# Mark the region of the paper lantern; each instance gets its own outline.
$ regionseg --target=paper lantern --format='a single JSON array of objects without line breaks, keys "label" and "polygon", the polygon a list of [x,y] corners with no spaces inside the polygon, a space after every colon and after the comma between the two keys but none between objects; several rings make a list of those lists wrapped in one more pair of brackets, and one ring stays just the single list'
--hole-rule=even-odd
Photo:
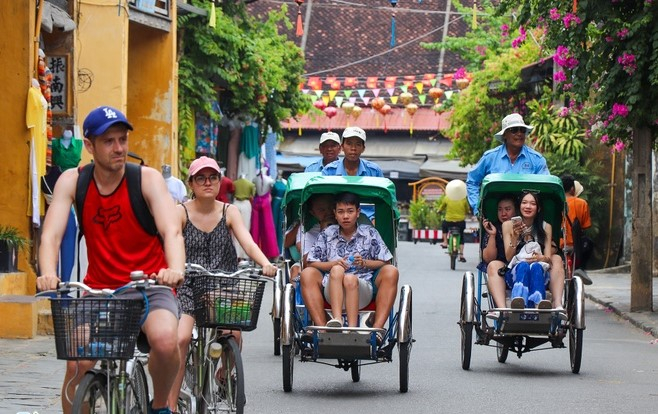
[{"label": "paper lantern", "polygon": [[358,119],[362,112],[362,108],[359,106],[354,106],[353,110],[352,111],[352,117],[356,120]]},{"label": "paper lantern", "polygon": [[444,94],[444,90],[440,88],[434,87],[435,88],[430,88],[429,93],[430,97],[435,100],[436,103]]},{"label": "paper lantern", "polygon": [[328,118],[330,119],[334,117],[337,113],[337,108],[333,106],[329,106],[325,108],[324,107],[323,111]]},{"label": "paper lantern", "polygon": [[387,127],[386,116],[390,114],[392,110],[392,109],[389,104],[384,104],[379,110],[379,111],[384,117],[384,133],[387,133]]},{"label": "paper lantern", "polygon": [[466,198],[467,191],[465,182],[457,179],[458,180],[453,180],[449,182],[446,186],[446,196],[452,200],[458,201]]},{"label": "paper lantern", "polygon": [[348,117],[352,114],[355,107],[353,103],[349,102],[345,102],[341,107],[343,110],[346,116]]},{"label": "paper lantern", "polygon": [[415,104],[411,103],[405,106],[406,111],[410,116],[410,135],[413,135],[413,117],[416,112],[417,112],[418,108],[419,107]]},{"label": "paper lantern", "polygon": [[385,101],[383,98],[377,97],[372,100],[371,103],[372,108],[376,110],[381,112],[382,107],[386,105]]},{"label": "paper lantern", "polygon": [[406,106],[411,103],[413,99],[413,95],[411,93],[407,92],[404,92],[399,95],[399,97],[400,101],[403,106]]},{"label": "paper lantern", "polygon": [[326,103],[322,100],[320,99],[313,102],[314,107],[322,111],[323,110],[326,108]]},{"label": "paper lantern", "polygon": [[432,110],[436,113],[434,114],[440,114],[444,112],[443,104],[439,103],[437,103],[432,106]]},{"label": "paper lantern", "polygon": [[461,90],[465,89],[469,84],[470,83],[468,79],[464,78],[460,78],[462,79],[458,79],[455,81],[458,88]]}]

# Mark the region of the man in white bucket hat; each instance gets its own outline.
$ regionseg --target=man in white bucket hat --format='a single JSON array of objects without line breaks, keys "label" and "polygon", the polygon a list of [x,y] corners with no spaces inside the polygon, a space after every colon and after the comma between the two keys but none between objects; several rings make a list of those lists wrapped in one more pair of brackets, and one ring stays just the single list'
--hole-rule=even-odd
[{"label": "man in white bucket hat", "polygon": [[476,165],[467,175],[467,197],[474,214],[478,214],[479,193],[482,181],[486,175],[493,173],[545,174],[549,173],[545,158],[538,152],[528,147],[525,143],[527,135],[534,127],[525,124],[521,114],[513,113],[502,119],[502,129],[493,136],[503,144],[493,149],[486,151]]}]

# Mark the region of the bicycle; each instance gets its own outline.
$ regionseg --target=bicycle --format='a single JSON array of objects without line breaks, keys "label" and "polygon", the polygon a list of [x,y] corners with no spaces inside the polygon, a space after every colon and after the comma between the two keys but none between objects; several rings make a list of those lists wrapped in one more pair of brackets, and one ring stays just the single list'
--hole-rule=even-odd
[{"label": "bicycle", "polygon": [[460,227],[450,227],[448,235],[448,250],[447,252],[450,256],[450,266],[451,270],[455,270],[456,262],[457,258],[459,255],[461,240]]},{"label": "bicycle", "polygon": [[[56,345],[57,358],[67,360],[101,360],[100,367],[87,371],[77,388],[72,403],[72,412],[135,414],[147,412],[149,398],[147,378],[141,356],[135,356],[135,347],[141,324],[148,313],[148,301],[143,291],[156,282],[146,279],[142,271],[131,272],[131,282],[117,290],[105,289],[93,289],[80,282],[60,282],[56,291],[39,292],[38,296],[56,293],[57,297],[50,298]],[[138,289],[144,294],[144,299],[122,298],[116,294],[131,288]],[[67,295],[72,291],[85,294],[81,297],[71,297]]]},{"label": "bicycle", "polygon": [[261,276],[259,270],[254,268],[245,268],[232,273],[224,273],[220,271],[209,271],[198,265],[187,264],[186,277],[194,277],[193,290],[195,326],[186,359],[186,369],[177,406],[178,413],[242,413],[246,402],[244,375],[240,346],[232,332],[236,330],[241,331],[252,331],[256,328],[266,282],[272,279]]}]

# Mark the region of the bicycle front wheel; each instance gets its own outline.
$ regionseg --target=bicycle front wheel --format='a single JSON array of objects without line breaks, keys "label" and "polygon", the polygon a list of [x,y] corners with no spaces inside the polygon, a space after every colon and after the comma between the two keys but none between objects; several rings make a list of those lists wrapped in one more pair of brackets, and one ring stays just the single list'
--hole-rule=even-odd
[{"label": "bicycle front wheel", "polygon": [[127,414],[139,414],[146,413],[148,409],[148,401],[149,399],[147,377],[143,365],[140,360],[135,358],[134,365],[130,374],[130,383],[126,395],[125,401]]},{"label": "bicycle front wheel", "polygon": [[93,372],[87,372],[84,376],[77,388],[72,405],[72,412],[76,413],[105,414],[110,412],[107,399],[107,378],[105,374]]},{"label": "bicycle front wheel", "polygon": [[216,360],[211,360],[209,366],[206,377],[204,389],[203,408],[200,412],[217,413],[233,413],[242,414],[246,400],[244,389],[244,373],[240,350],[235,338],[231,337],[220,337],[219,342],[222,347],[222,356]]}]

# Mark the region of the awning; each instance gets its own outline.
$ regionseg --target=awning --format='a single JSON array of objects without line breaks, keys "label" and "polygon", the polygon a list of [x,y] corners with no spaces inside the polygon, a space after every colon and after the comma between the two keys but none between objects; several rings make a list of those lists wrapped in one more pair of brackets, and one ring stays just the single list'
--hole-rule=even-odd
[{"label": "awning", "polygon": [[47,1],[43,3],[43,8],[41,24],[41,28],[44,32],[51,33],[53,32],[53,28],[59,29],[63,32],[67,32],[75,30],[76,24],[69,14],[63,9],[58,6]]},{"label": "awning", "polygon": [[467,173],[472,169],[471,165],[465,167],[461,167],[458,160],[449,160],[444,157],[437,157],[433,158],[430,158],[420,166],[420,177],[439,177],[447,180],[456,179],[466,180]]},{"label": "awning", "polygon": [[281,123],[282,128],[290,128],[296,130],[301,127],[302,129],[341,130],[349,126],[358,126],[367,131],[374,130],[381,131],[385,129],[391,131],[410,130],[412,119],[414,131],[438,131],[442,129],[447,129],[450,125],[449,118],[451,113],[447,112],[439,114],[427,107],[419,108],[412,118],[403,107],[394,107],[389,115],[385,116],[366,106],[358,118],[347,117],[343,111],[339,109],[333,118],[329,118],[323,115],[307,114],[301,117],[298,121],[294,119]]}]

